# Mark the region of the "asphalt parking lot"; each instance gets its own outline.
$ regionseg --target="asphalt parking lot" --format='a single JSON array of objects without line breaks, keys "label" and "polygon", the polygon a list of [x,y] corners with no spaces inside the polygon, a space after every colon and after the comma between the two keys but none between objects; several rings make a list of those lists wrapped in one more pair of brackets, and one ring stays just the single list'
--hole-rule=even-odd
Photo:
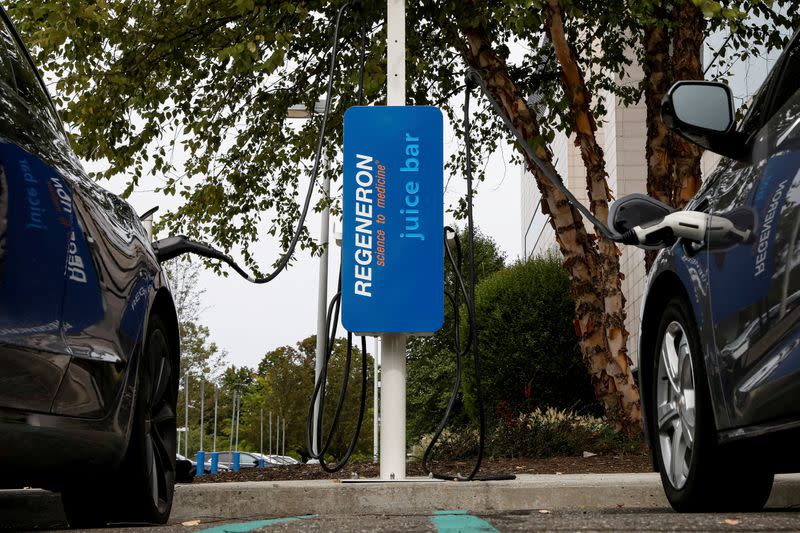
[{"label": "asphalt parking lot", "polygon": [[800,510],[779,510],[749,514],[678,514],[666,509],[608,509],[593,511],[579,510],[542,512],[538,510],[487,513],[475,515],[457,511],[445,511],[408,515],[339,515],[296,517],[251,518],[243,521],[205,519],[196,524],[192,520],[160,527],[129,526],[104,529],[105,533],[124,533],[140,530],[156,533],[192,533],[204,531],[211,533],[274,531],[325,532],[349,532],[432,531],[451,533],[461,532],[573,531],[800,531]]},{"label": "asphalt parking lot", "polygon": [[[668,507],[657,474],[647,474],[520,475],[516,480],[461,483],[416,479],[409,482],[343,482],[334,480],[195,484],[177,486],[171,521],[163,527],[121,523],[102,530],[107,533],[136,531],[193,533],[203,531],[214,533],[261,531],[409,531],[468,532],[543,531],[800,531],[800,475],[779,476],[765,512],[750,514],[737,513],[678,515]],[[67,527],[57,494],[39,490],[0,491],[0,529],[20,531],[66,531]]]}]

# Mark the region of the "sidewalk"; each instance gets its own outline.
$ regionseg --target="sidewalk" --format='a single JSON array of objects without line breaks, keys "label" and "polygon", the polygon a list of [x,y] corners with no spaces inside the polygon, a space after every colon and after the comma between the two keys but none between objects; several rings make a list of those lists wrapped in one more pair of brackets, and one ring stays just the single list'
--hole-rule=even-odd
[{"label": "sidewalk", "polygon": [[[404,482],[384,483],[377,482],[295,481],[220,483],[181,485],[177,487],[171,522],[193,519],[228,518],[245,518],[251,516],[270,516],[352,514],[429,514],[438,509],[460,509],[472,513],[541,509],[555,510],[570,509],[602,510],[619,508],[662,509],[668,508],[657,473],[633,474],[522,475],[512,481],[470,482],[440,482],[419,478]],[[40,527],[64,522],[58,495],[40,490],[0,491],[0,523],[7,527],[25,528]],[[800,507],[800,474],[777,476],[768,506],[775,508]]]}]

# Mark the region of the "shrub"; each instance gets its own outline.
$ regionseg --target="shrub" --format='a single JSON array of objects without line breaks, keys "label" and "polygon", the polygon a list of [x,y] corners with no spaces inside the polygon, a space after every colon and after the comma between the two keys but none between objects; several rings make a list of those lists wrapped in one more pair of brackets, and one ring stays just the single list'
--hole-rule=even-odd
[{"label": "shrub", "polygon": [[[537,408],[554,407],[563,410],[576,410],[583,413],[601,413],[586,368],[582,360],[573,326],[574,305],[570,296],[569,279],[559,261],[552,256],[519,262],[492,275],[479,283],[476,289],[476,309],[481,357],[482,383],[485,410],[490,427],[498,417],[509,417],[508,413],[529,412]],[[477,419],[474,371],[471,353],[465,360],[465,384],[464,401],[472,420]]]},{"label": "shrub", "polygon": [[[604,455],[637,454],[642,452],[642,440],[619,434],[605,419],[589,415],[580,415],[570,411],[546,408],[502,419],[487,434],[485,450],[488,457],[520,457],[539,458],[580,455],[584,450]],[[463,460],[475,457],[478,451],[478,431],[474,426],[445,430],[436,447],[433,459]],[[412,449],[412,455],[420,459],[433,435],[425,435]]]},{"label": "shrub", "polygon": [[605,419],[588,415],[578,415],[572,412],[549,408],[535,410],[529,413],[521,414],[515,418],[501,420],[492,433],[487,451],[492,455],[506,457],[542,457],[578,455],[585,451],[601,454],[637,453],[641,452],[641,441],[627,437],[617,431]]}]

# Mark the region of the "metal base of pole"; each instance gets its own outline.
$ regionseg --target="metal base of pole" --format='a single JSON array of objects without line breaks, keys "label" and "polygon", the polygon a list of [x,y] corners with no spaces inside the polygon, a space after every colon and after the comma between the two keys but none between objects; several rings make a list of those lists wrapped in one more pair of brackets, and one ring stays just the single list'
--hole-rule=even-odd
[{"label": "metal base of pole", "polygon": [[382,336],[381,369],[381,396],[380,445],[380,478],[384,481],[398,481],[406,479],[406,334],[387,333]]}]

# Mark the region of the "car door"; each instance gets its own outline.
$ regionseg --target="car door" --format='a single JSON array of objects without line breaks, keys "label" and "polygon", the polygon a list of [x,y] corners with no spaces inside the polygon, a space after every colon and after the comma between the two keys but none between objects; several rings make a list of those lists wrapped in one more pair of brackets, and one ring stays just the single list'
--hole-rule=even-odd
[{"label": "car door", "polygon": [[69,238],[71,231],[72,205],[71,196],[57,167],[66,143],[58,118],[34,68],[3,12],[0,21],[0,174],[0,406],[37,411],[48,411],[69,362],[69,355],[64,342],[61,315],[66,280],[71,274],[68,263]]},{"label": "car door", "polygon": [[800,315],[800,268],[797,241],[800,234],[800,97],[800,44],[795,36],[753,105],[757,107],[744,126],[751,129],[752,156],[748,162],[723,162],[728,168],[727,179],[719,180],[712,199],[714,214],[724,215],[735,211],[746,219],[749,213],[753,235],[749,242],[718,250],[710,249],[710,295],[716,349],[719,356],[719,370],[733,427],[800,415],[800,331],[797,326]]}]

